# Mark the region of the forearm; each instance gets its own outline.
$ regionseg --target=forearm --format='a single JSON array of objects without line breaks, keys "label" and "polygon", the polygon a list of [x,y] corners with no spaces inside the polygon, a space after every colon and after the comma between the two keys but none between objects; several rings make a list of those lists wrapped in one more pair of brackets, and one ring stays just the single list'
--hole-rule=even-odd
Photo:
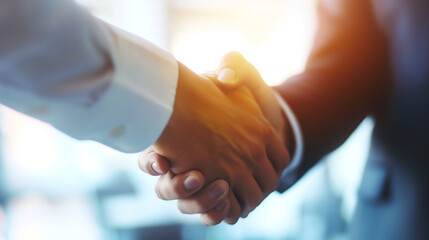
[{"label": "forearm", "polygon": [[324,156],[334,150],[342,144],[356,128],[365,117],[377,111],[387,96],[385,80],[387,66],[380,64],[386,62],[386,50],[383,38],[374,19],[371,7],[367,1],[321,1],[319,5],[319,28],[317,32],[314,45],[304,72],[289,79],[276,89],[294,112],[302,130],[305,149],[301,166],[297,174],[301,176]]},{"label": "forearm", "polygon": [[0,67],[1,86],[0,102],[14,109],[49,123],[74,138],[95,140],[121,151],[132,152],[140,151],[156,141],[171,115],[177,81],[177,63],[171,55],[152,44],[113,27],[93,17],[86,11],[71,1],[39,0],[9,0],[0,2]]},{"label": "forearm", "polygon": [[29,92],[39,97],[62,100],[77,105],[87,105],[93,103],[95,97],[92,93],[106,87],[112,82],[113,64],[111,53],[112,39],[101,23],[87,12],[71,1],[41,0],[7,0],[0,3],[0,60],[1,64],[0,73],[2,77],[1,85],[15,89],[24,93]]}]

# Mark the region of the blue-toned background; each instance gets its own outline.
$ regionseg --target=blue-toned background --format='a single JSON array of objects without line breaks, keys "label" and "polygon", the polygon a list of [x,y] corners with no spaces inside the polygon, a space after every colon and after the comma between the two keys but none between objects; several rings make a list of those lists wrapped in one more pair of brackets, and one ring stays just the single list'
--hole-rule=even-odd
[{"label": "blue-toned background", "polygon": [[[78,240],[184,239],[188,240],[221,239],[290,239],[311,240],[324,239],[335,240],[346,239],[347,222],[352,217],[356,199],[355,195],[368,148],[373,122],[369,119],[365,120],[347,143],[339,150],[329,156],[286,194],[273,193],[247,218],[232,226],[224,224],[214,227],[205,227],[199,221],[199,217],[183,215],[176,209],[176,203],[159,200],[152,190],[156,179],[139,171],[136,162],[137,155],[123,154],[93,142],[79,142],[68,137],[47,125],[1,106],[0,220],[0,239],[23,240]],[[304,68],[316,27],[315,0],[97,0],[78,0],[93,13],[111,23],[150,40],[172,52],[177,58],[196,72],[202,72],[215,68],[222,55],[231,50],[239,51],[258,68],[268,84],[275,85]]]}]

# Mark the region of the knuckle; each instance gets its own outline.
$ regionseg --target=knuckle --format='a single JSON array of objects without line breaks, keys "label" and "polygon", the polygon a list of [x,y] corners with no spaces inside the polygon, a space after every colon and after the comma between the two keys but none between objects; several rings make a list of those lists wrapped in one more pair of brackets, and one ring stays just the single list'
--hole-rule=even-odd
[{"label": "knuckle", "polygon": [[200,219],[203,224],[207,226],[211,226],[219,224],[219,223],[224,219],[218,216],[212,216],[214,215],[203,213],[205,214],[201,214]]},{"label": "knuckle", "polygon": [[212,209],[216,202],[212,200],[206,200],[208,199],[201,196],[199,197],[198,197],[190,199],[187,200],[188,210],[189,212],[196,213],[206,213],[210,211]]},{"label": "knuckle", "polygon": [[[221,185],[224,189],[225,195],[224,194],[225,198],[230,190],[230,187],[228,182],[227,181],[223,179],[219,179],[217,182],[217,184]],[[231,179],[230,177],[229,179]]]},{"label": "knuckle", "polygon": [[255,209],[256,207],[260,205],[260,204],[264,199],[264,197],[262,192],[258,192],[258,193],[255,198],[255,201],[252,207],[252,209]]},{"label": "knuckle", "polygon": [[231,206],[230,211],[227,217],[229,219],[238,219],[240,216],[241,212],[241,208],[239,207],[232,207]]},{"label": "knuckle", "polygon": [[270,183],[269,182],[268,187],[265,193],[266,197],[267,196],[277,189],[278,187],[278,179],[274,177],[269,179]]},{"label": "knuckle", "polygon": [[194,204],[193,209],[194,207],[194,212],[197,213],[204,213],[208,211],[209,209],[204,203],[197,201],[192,204]]},{"label": "knuckle", "polygon": [[180,212],[184,214],[188,214],[188,211],[187,211],[185,206],[184,206],[183,202],[179,200],[177,203],[177,207]]},{"label": "knuckle", "polygon": [[159,181],[155,184],[154,189],[156,194],[158,198],[163,200],[167,200],[167,199],[164,194],[162,190],[161,189]]},{"label": "knuckle", "polygon": [[244,58],[240,52],[236,51],[231,51],[226,54],[226,55],[231,58],[234,59],[240,60]]},{"label": "knuckle", "polygon": [[[260,187],[262,191],[262,195],[264,196],[268,196],[271,192],[275,191],[278,187],[278,182],[279,180],[277,174],[274,169],[268,174],[264,174],[264,177],[254,178],[257,180]],[[272,166],[263,166],[258,169],[263,169],[272,168]],[[268,162],[264,163],[262,164],[271,164]]]},{"label": "knuckle", "polygon": [[184,191],[182,184],[181,185],[180,181],[173,181],[172,184],[172,188],[171,190],[174,196],[179,199],[182,198],[186,198],[187,196],[186,191]]},{"label": "knuckle", "polygon": [[264,198],[262,192],[257,191],[259,192],[253,196],[253,197],[246,205],[248,206],[244,207],[243,212],[250,212],[254,210],[263,200]]}]

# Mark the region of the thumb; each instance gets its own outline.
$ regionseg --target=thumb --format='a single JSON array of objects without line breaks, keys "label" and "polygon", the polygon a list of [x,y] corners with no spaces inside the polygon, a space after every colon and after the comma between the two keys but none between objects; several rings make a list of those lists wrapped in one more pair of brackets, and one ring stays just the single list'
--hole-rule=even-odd
[{"label": "thumb", "polygon": [[238,77],[243,74],[239,74],[241,70],[241,69],[235,67],[227,66],[225,67],[219,67],[217,70],[204,73],[201,75],[207,78],[211,81],[219,88],[223,90],[235,90],[244,84],[246,85],[245,82],[245,78],[241,77]]},{"label": "thumb", "polygon": [[229,52],[222,59],[219,67],[215,75],[217,75],[217,81],[212,79],[219,88],[224,89],[232,90],[242,85],[246,86],[250,91],[258,104],[264,115],[278,133],[282,133],[284,130],[284,122],[282,110],[272,90],[264,81],[258,70],[239,53],[237,52]]},{"label": "thumb", "polygon": [[215,72],[215,77],[214,81],[217,86],[222,89],[227,90],[232,90],[244,84],[252,93],[259,88],[263,80],[256,68],[243,57],[240,53],[236,52],[229,52],[223,56],[218,68]]},{"label": "thumb", "polygon": [[264,81],[258,70],[239,53],[237,52],[229,52],[223,56],[218,69],[214,73],[215,79],[212,80],[222,89],[232,90],[242,85],[248,88],[253,95],[256,99],[259,104],[263,109],[266,101],[265,98],[271,94],[271,89]]},{"label": "thumb", "polygon": [[222,88],[227,89],[233,89],[241,85],[242,83],[242,79],[237,77],[236,71],[233,69],[229,67],[226,67],[218,70],[216,81],[217,79],[218,83],[219,84],[220,84]]}]

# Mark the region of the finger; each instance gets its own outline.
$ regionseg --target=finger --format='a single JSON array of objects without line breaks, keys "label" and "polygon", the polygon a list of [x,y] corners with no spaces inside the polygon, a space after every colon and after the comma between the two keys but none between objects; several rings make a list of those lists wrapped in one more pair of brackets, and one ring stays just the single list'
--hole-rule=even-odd
[{"label": "finger", "polygon": [[[285,125],[283,116],[283,112],[272,90],[264,81],[258,70],[239,53],[237,52],[230,52],[224,56],[217,71],[218,77],[209,77],[213,75],[212,73],[208,78],[212,80],[219,88],[227,90],[237,89],[238,87],[242,85],[247,87],[258,104],[264,115],[273,127],[278,133],[283,133]],[[235,76],[235,82],[232,80]]]},{"label": "finger", "polygon": [[279,178],[281,174],[286,167],[290,162],[290,155],[285,146],[280,139],[276,134],[271,134],[267,144],[267,149],[266,147],[268,157],[274,168],[276,172]]},{"label": "finger", "polygon": [[234,89],[244,83],[252,92],[260,86],[262,78],[259,73],[254,66],[247,61],[240,53],[236,52],[230,52],[225,54],[222,59],[217,71],[217,85],[222,88],[231,90]]},{"label": "finger", "polygon": [[139,155],[138,160],[138,164],[140,169],[145,172],[151,175],[156,176],[166,174],[170,169],[170,165],[167,159],[164,157],[158,154],[154,151],[152,147],[150,147],[144,151]]},{"label": "finger", "polygon": [[241,214],[241,208],[239,203],[235,195],[231,190],[228,195],[229,201],[230,201],[229,210],[227,216],[224,220],[227,223],[232,225],[236,223],[239,219]]},{"label": "finger", "polygon": [[266,157],[261,161],[260,161],[255,169],[254,176],[257,183],[259,187],[262,191],[264,200],[271,192],[272,192],[276,190],[278,186],[278,176],[274,168],[271,163],[267,157]]},{"label": "finger", "polygon": [[226,68],[219,69],[215,71],[202,74],[205,77],[215,84],[217,87],[223,90],[234,90],[240,86],[241,86],[244,80],[243,78],[238,78],[236,74],[234,69],[225,67]]},{"label": "finger", "polygon": [[[234,72],[236,80],[235,88],[241,85],[245,85],[250,91],[256,100],[263,111],[264,115],[269,118],[272,114],[276,116],[281,113],[279,104],[273,104],[278,102],[275,97],[272,91],[273,91],[264,81],[258,70],[239,53],[237,52],[230,52],[224,56],[221,62],[220,66],[218,70],[218,80],[221,81],[220,78],[224,75],[228,76],[226,81],[232,81],[231,78],[232,73],[228,74],[223,74],[221,77],[221,73],[226,72]],[[230,86],[223,84],[224,88]]]},{"label": "finger", "polygon": [[207,212],[200,215],[200,219],[202,223],[208,226],[211,226],[216,225],[222,222],[225,218],[227,216],[230,205],[230,201],[229,198],[225,198],[227,199],[222,200],[215,208]]},{"label": "finger", "polygon": [[204,183],[204,176],[198,171],[193,170],[179,175],[175,175],[171,172],[160,176],[155,186],[155,191],[159,198],[165,200],[169,200],[182,199],[187,198],[197,192],[203,187]]},{"label": "finger", "polygon": [[205,187],[197,193],[188,198],[184,199],[178,201],[178,207],[181,212],[186,214],[205,213],[214,208],[218,205],[228,196],[229,190],[229,186],[227,182],[223,180],[216,180]]},{"label": "finger", "polygon": [[244,80],[243,78],[240,78],[235,69],[239,69],[235,67],[230,66],[232,67],[225,67],[219,70],[217,75],[218,76],[214,79],[217,80],[216,84],[219,85],[224,89],[230,90],[234,89],[242,84]]},{"label": "finger", "polygon": [[[242,85],[247,87],[251,93],[252,98],[254,98],[262,111],[263,114],[278,133],[283,133],[285,125],[282,108],[280,106],[271,88],[266,84],[256,68],[250,63],[240,54],[236,52],[230,52],[224,56],[218,69],[218,78],[214,77],[208,77],[220,88],[229,90],[236,89]],[[220,72],[234,72],[236,80],[235,86],[224,84],[220,82],[221,75]],[[231,79],[230,74],[224,74],[221,76],[230,76],[225,79]],[[224,80],[228,82],[232,80]]]},{"label": "finger", "polygon": [[234,187],[234,193],[240,204],[241,208],[241,212],[240,216],[244,218],[245,217],[252,211],[262,202],[263,198],[263,193],[255,179],[253,177],[244,178],[240,179],[240,181],[236,187]]},{"label": "finger", "polygon": [[207,71],[203,73],[199,74],[202,76],[211,80],[216,79],[217,77],[217,70],[212,70],[214,71]]}]

